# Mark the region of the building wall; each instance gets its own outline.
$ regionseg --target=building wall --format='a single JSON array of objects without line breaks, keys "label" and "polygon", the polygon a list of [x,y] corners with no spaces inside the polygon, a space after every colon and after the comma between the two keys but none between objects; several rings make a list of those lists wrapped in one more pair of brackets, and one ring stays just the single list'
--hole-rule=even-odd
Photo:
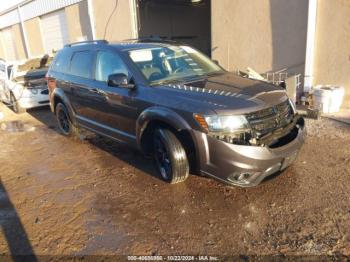
[{"label": "building wall", "polygon": [[6,54],[4,48],[2,31],[0,29],[0,58],[6,59]]},{"label": "building wall", "polygon": [[314,67],[314,85],[321,84],[327,84],[340,85],[344,86],[346,93],[343,105],[343,107],[350,108],[350,2],[347,0],[319,0],[317,14],[316,45]]},{"label": "building wall", "polygon": [[65,7],[65,11],[67,19],[69,34],[70,42],[75,42],[79,41],[90,40],[92,39],[92,35],[89,17],[88,12],[88,3],[87,1],[83,1],[76,4]]},{"label": "building wall", "polygon": [[40,19],[41,18],[38,17],[31,19],[24,22],[24,25],[27,37],[31,56],[39,56],[43,54],[44,52],[42,34],[41,36],[40,23]]},{"label": "building wall", "polygon": [[17,59],[21,60],[27,58],[26,55],[24,42],[23,35],[21,30],[21,26],[20,24],[16,24],[12,26],[12,31],[15,42],[17,53]]},{"label": "building wall", "polygon": [[278,70],[288,67],[303,74],[303,66],[305,59],[308,1],[306,0],[252,0],[248,1],[244,0],[221,0],[212,2],[212,57],[220,62],[222,66],[231,71],[239,69],[244,71],[248,66],[261,73]]},{"label": "building wall", "polygon": [[132,22],[130,8],[129,4],[129,0],[103,0],[105,1],[97,0],[93,0],[93,8],[95,21],[96,39],[105,39],[110,41],[114,41],[119,40],[128,39],[132,38]]}]

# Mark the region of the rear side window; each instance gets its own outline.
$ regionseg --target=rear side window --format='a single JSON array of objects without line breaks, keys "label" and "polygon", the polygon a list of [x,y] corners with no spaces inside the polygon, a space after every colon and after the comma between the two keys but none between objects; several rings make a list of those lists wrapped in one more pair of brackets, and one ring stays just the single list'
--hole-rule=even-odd
[{"label": "rear side window", "polygon": [[63,50],[59,52],[54,59],[51,65],[51,69],[57,72],[60,72],[65,73],[68,71],[69,67],[70,60],[71,56],[71,52],[70,52],[67,50]]},{"label": "rear side window", "polygon": [[78,52],[74,53],[71,61],[70,72],[73,76],[74,75],[85,78],[92,78],[92,71],[94,64],[94,55],[92,52],[88,51],[80,51],[82,52]]}]

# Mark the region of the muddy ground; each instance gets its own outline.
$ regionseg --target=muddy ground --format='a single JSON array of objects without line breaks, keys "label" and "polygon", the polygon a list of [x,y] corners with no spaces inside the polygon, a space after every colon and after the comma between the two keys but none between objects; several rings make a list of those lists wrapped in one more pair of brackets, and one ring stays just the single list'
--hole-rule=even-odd
[{"label": "muddy ground", "polygon": [[203,254],[207,255],[236,254],[341,255],[350,255],[350,126],[327,119],[307,121],[308,133],[307,141],[300,153],[295,164],[282,174],[254,188],[246,189],[226,186],[214,180],[193,175],[185,183],[174,185],[165,184],[157,176],[151,161],[127,147],[99,137],[91,136],[84,140],[66,138],[59,134],[54,118],[49,109],[32,110],[28,113],[19,116],[0,104],[0,110],[5,113],[0,125],[0,253],[4,254],[75,255],[98,254],[108,255],[119,254],[129,255],[166,254]]}]

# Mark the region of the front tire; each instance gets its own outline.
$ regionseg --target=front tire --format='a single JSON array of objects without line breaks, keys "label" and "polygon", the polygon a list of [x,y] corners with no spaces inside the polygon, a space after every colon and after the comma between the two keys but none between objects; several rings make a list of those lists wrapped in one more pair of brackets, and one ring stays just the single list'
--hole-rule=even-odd
[{"label": "front tire", "polygon": [[167,129],[156,129],[154,133],[153,141],[154,147],[154,155],[156,166],[162,178],[167,182],[173,184],[185,181],[189,175],[189,165],[186,153],[181,143],[175,135],[174,133]]},{"label": "front tire", "polygon": [[10,96],[10,103],[12,108],[15,113],[20,114],[25,113],[26,111],[26,109],[21,107],[15,97],[11,91]]},{"label": "front tire", "polygon": [[75,129],[73,124],[70,119],[67,109],[64,104],[60,103],[58,103],[55,110],[57,123],[58,123],[58,126],[63,135],[68,136],[72,136],[74,135],[74,131]]}]

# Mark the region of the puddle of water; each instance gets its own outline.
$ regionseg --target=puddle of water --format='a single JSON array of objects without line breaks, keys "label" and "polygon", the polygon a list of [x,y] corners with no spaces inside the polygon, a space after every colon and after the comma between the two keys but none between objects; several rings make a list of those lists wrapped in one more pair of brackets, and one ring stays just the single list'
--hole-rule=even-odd
[{"label": "puddle of water", "polygon": [[24,123],[21,121],[9,121],[11,122],[6,122],[0,123],[0,130],[8,132],[25,132],[34,131],[35,129],[35,127]]},{"label": "puddle of water", "polygon": [[105,254],[112,254],[116,252],[116,250],[130,241],[130,238],[123,228],[123,226],[114,218],[105,215],[99,212],[93,207],[89,213],[89,219],[86,221],[85,226],[86,231],[89,232],[89,237],[83,248],[77,251],[76,255],[85,255],[92,254],[96,255]]},{"label": "puddle of water", "polygon": [[98,254],[101,252],[106,252],[108,253],[115,252],[121,244],[125,241],[127,241],[118,231],[110,227],[109,228],[105,226],[104,227],[99,229],[99,230],[94,229],[93,233],[95,233],[88,241],[83,249],[77,252],[77,255]]}]

